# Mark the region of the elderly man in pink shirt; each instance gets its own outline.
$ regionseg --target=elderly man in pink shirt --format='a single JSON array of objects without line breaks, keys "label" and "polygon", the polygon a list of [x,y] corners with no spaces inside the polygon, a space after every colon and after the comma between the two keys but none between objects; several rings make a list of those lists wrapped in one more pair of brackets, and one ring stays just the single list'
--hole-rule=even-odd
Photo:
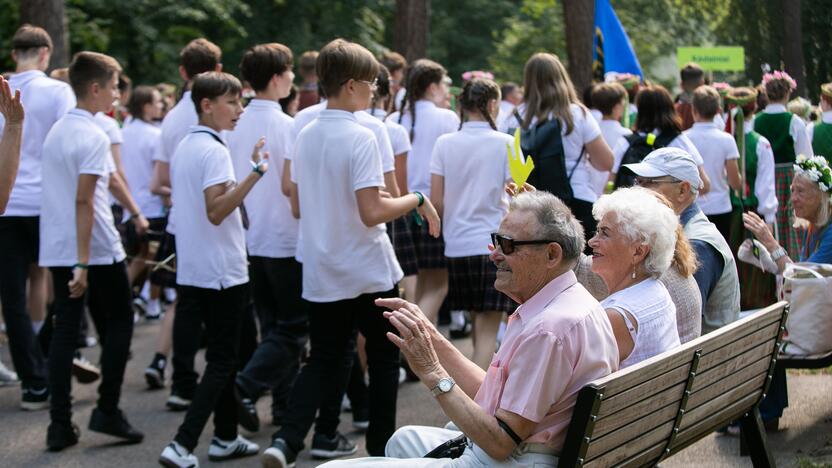
[{"label": "elderly man in pink shirt", "polygon": [[509,212],[494,236],[494,249],[490,257],[498,269],[495,287],[522,305],[509,318],[506,335],[487,372],[483,371],[445,339],[415,305],[400,299],[379,299],[376,303],[392,310],[385,314],[399,333],[387,335],[403,352],[411,368],[433,394],[452,424],[447,428],[408,426],[398,429],[386,446],[387,459],[379,457],[331,462],[323,466],[468,467],[492,466],[506,467],[554,466],[561,451],[579,389],[587,383],[616,371],[619,363],[618,350],[611,326],[601,306],[577,281],[572,269],[584,247],[584,233],[580,224],[560,200],[546,192],[520,193],[512,199]]}]

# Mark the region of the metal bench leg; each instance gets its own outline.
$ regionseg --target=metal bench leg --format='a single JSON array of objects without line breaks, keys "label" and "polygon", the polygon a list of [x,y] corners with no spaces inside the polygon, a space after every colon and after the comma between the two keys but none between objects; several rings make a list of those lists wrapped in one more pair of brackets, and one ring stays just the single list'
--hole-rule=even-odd
[{"label": "metal bench leg", "polygon": [[[759,411],[758,407],[754,406],[753,410],[744,415],[740,420],[741,428],[741,455],[750,455],[754,468],[773,468],[776,466],[767,446],[766,439],[766,434]],[[742,448],[747,448],[748,453],[746,454]]]}]

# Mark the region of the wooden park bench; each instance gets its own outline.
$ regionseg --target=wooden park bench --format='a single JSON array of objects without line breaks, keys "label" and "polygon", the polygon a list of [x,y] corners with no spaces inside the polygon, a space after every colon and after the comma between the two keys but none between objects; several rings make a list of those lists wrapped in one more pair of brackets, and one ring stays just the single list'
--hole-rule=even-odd
[{"label": "wooden park bench", "polygon": [[740,419],[742,432],[755,467],[770,467],[775,465],[766,445],[765,433],[757,406],[765,395],[775,369],[787,314],[787,302],[780,302],[682,346],[588,384],[580,389],[558,467],[653,466],[731,422]]}]

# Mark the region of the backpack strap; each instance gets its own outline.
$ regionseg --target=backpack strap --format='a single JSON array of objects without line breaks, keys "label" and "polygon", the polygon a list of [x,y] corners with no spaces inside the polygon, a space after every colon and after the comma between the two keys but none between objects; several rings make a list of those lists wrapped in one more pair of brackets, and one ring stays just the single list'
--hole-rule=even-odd
[{"label": "backpack strap", "polygon": [[[582,147],[581,152],[577,161],[576,162],[573,166],[568,175],[567,180],[570,181],[578,165],[582,160],[585,153],[585,147]],[[565,155],[564,153],[564,157],[565,159]]]},{"label": "backpack strap", "polygon": [[513,110],[513,115],[514,117],[517,121],[520,128],[523,128],[523,124],[522,119],[517,109],[517,107],[516,106]]}]

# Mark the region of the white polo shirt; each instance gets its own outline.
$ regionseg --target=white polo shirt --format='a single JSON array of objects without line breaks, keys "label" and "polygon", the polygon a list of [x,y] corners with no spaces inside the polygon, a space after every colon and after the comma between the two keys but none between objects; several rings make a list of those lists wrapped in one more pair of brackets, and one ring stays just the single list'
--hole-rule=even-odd
[{"label": "white polo shirt", "polygon": [[108,196],[109,176],[116,170],[110,152],[110,142],[107,136],[95,122],[92,113],[74,107],[52,127],[43,144],[43,162],[42,167],[43,183],[40,234],[40,248],[39,265],[50,267],[69,267],[78,262],[76,227],[76,198],[79,175],[84,174],[99,176],[96,185],[93,204],[94,209],[89,265],[108,265],[125,260],[125,253],[114,224]]},{"label": "white polo shirt", "polygon": [[249,255],[273,258],[285,258],[294,256],[298,237],[298,220],[293,217],[289,199],[282,194],[281,187],[285,160],[292,150],[292,118],[285,114],[278,102],[262,99],[253,99],[247,106],[234,131],[228,133],[227,139],[237,180],[242,180],[252,172],[251,157],[253,149],[260,137],[265,137],[265,145],[262,151],[269,153],[269,169],[244,199],[249,225],[245,233]]},{"label": "white polo shirt", "polygon": [[695,122],[691,128],[684,133],[696,147],[703,159],[705,171],[711,181],[711,188],[709,192],[698,196],[697,203],[705,215],[713,215],[729,213],[732,209],[729,193],[730,189],[727,178],[725,165],[728,160],[739,160],[739,155],[735,140],[730,134],[721,129],[714,122]]},{"label": "white polo shirt", "polygon": [[[615,148],[619,141],[632,134],[632,131],[622,126],[618,120],[602,120],[598,121],[601,134],[607,144],[611,149]],[[588,169],[590,172],[592,180],[592,185],[598,196],[602,195],[606,187],[609,177],[610,171],[600,171],[596,169],[587,161]]]},{"label": "white polo shirt", "polygon": [[[43,142],[51,127],[72,108],[76,105],[75,97],[69,85],[63,82],[49,78],[41,71],[34,70],[15,74],[8,79],[11,91],[20,90],[22,103],[25,113],[21,143],[19,168],[4,216],[21,216],[30,217],[39,216],[41,212],[41,163]],[[0,114],[0,135],[5,123],[4,117]]]},{"label": "white polo shirt", "polygon": [[391,289],[403,276],[383,223],[368,228],[360,218],[355,191],[365,188],[385,186],[377,142],[372,132],[358,123],[357,116],[348,112],[328,109],[321,112],[317,120],[301,131],[295,144],[291,178],[298,186],[301,220],[303,263],[303,298],[313,302],[331,302],[354,298],[362,294],[383,292]]},{"label": "white polo shirt", "polygon": [[245,237],[240,211],[236,209],[216,227],[208,219],[204,193],[207,188],[220,184],[232,184],[236,182],[230,154],[217,132],[207,127],[197,125],[184,137],[173,156],[171,166],[172,200],[177,207],[177,218],[178,222],[176,239],[177,261],[177,284],[217,290],[233,287],[248,282],[248,274]]},{"label": "white polo shirt", "polygon": [[461,131],[440,136],[434,147],[431,164],[431,173],[444,177],[444,195],[443,236],[445,243],[445,256],[450,257],[489,255],[490,234],[497,231],[501,221],[508,211],[509,199],[504,189],[505,185],[511,178],[506,147],[513,144],[513,136],[493,130],[487,122],[465,122]]},{"label": "white polo shirt", "polygon": [[[565,165],[567,174],[572,173],[570,181],[574,198],[593,203],[597,200],[598,196],[593,184],[593,179],[588,168],[587,153],[582,154],[585,145],[597,138],[602,134],[597,122],[588,110],[577,104],[569,104],[573,122],[573,131],[566,135],[566,126],[561,121],[562,133],[562,140],[565,156]],[[504,132],[518,125],[515,119],[507,119],[500,130]],[[518,109],[521,118],[525,118],[525,104],[521,104]],[[531,155],[533,160],[536,155]],[[533,119],[533,125],[537,119]]]},{"label": "white polo shirt", "polygon": [[121,132],[124,140],[122,144],[122,162],[130,191],[141,212],[148,218],[161,218],[165,216],[165,210],[162,198],[151,193],[150,186],[153,175],[154,162],[162,160],[161,137],[161,130],[157,126],[136,118],[128,120]]},{"label": "white polo shirt", "polygon": [[[408,155],[407,168],[407,174],[408,186],[411,192],[418,191],[428,196],[430,192],[430,167],[433,147],[437,139],[444,134],[458,131],[460,122],[459,117],[452,111],[437,107],[433,102],[426,100],[420,100],[415,103],[416,124],[412,143],[412,149]],[[409,134],[413,125],[410,111],[405,111],[400,122],[398,112],[392,114],[387,118],[401,124]]]},{"label": "white polo shirt", "polygon": [[117,120],[101,112],[95,113],[94,119],[97,125],[99,125],[106,134],[109,140],[111,145],[119,144],[123,144],[123,136],[122,131]]},{"label": "white polo shirt", "polygon": [[386,118],[386,111],[376,108],[374,109],[368,109],[367,112],[371,115],[384,123],[387,128],[388,134],[394,155],[397,156],[411,152],[412,147],[407,130],[404,127],[390,119]]},{"label": "white polo shirt", "polygon": [[326,109],[327,103],[327,99],[323,99],[318,103],[300,110],[294,117],[292,131],[293,142],[296,140],[300,132],[304,128],[318,117],[322,110]]},{"label": "white polo shirt", "polygon": [[[191,97],[191,91],[189,90],[184,92],[182,97],[178,103],[165,116],[161,125],[162,151],[160,160],[171,165],[178,146],[181,141],[189,131],[191,127],[197,125],[198,121],[198,116]],[[171,234],[176,234],[175,226],[176,210],[175,205],[172,204],[169,213],[166,231]]]}]

